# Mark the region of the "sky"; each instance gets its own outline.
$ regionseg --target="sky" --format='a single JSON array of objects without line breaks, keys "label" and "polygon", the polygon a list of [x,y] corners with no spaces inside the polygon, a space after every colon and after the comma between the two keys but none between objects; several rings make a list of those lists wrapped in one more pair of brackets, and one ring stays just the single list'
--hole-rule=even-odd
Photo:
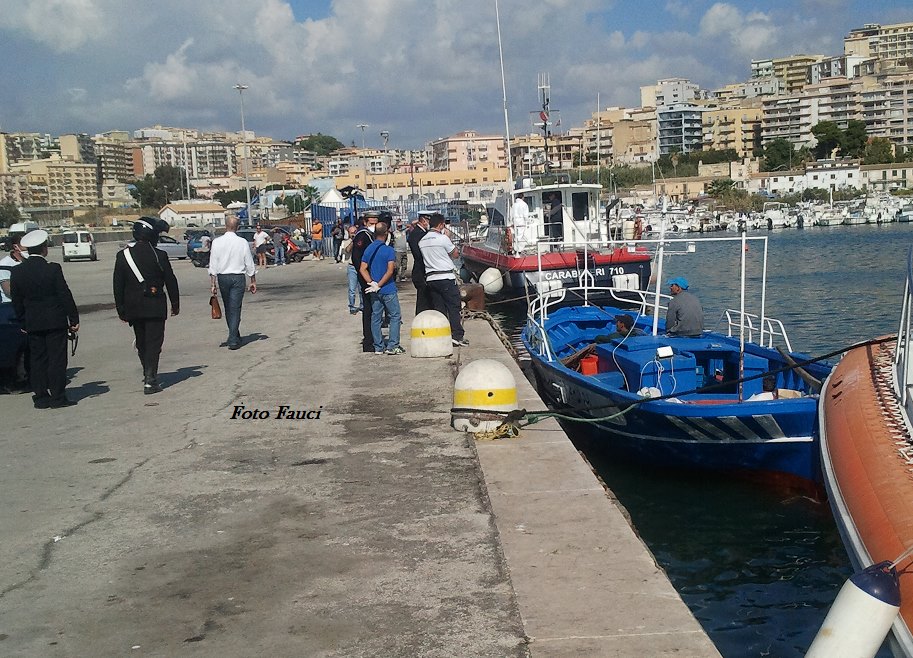
[{"label": "sky", "polygon": [[[0,131],[60,134],[129,130],[158,125],[225,131],[240,130],[241,101],[234,85],[243,83],[245,128],[284,141],[310,132],[331,135],[348,145],[383,147],[382,131],[389,133],[388,148],[420,148],[427,142],[467,130],[504,135],[505,124],[495,0],[35,0],[0,0]],[[538,109],[538,77],[548,73],[552,111],[558,111],[563,129],[579,126],[599,107],[639,105],[640,87],[668,77],[685,77],[708,89],[749,78],[750,60],[802,53],[842,55],[844,35],[865,23],[913,22],[913,4],[908,0],[728,0],[498,0],[510,134],[531,133],[531,112]]]}]

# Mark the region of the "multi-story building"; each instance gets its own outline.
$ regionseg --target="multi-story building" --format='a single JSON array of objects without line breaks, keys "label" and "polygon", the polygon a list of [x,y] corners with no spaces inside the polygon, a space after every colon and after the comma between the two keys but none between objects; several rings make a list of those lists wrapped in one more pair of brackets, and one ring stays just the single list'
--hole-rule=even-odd
[{"label": "multi-story building", "polygon": [[752,78],[766,78],[772,76],[778,78],[784,85],[784,92],[788,94],[800,91],[806,84],[808,76],[808,66],[827,58],[823,55],[810,55],[800,54],[787,57],[751,61]]},{"label": "multi-story building", "polygon": [[702,115],[703,137],[703,145],[705,150],[709,149],[720,150],[732,149],[741,157],[751,156],[761,145],[762,110],[760,100],[755,100],[726,106],[706,108]]},{"label": "multi-story building", "polygon": [[32,205],[32,191],[29,184],[29,177],[27,173],[0,173],[0,203],[12,203],[19,207]]},{"label": "multi-story building", "polygon": [[913,58],[913,22],[908,22],[888,25],[867,24],[860,28],[852,30],[844,39],[844,53],[848,56],[852,55],[864,58],[876,58],[883,64],[883,70],[903,64]]},{"label": "multi-story building", "polygon": [[764,96],[775,96],[783,93],[784,85],[780,80],[772,76],[753,78],[744,82],[730,84],[709,92],[709,97],[721,101],[726,101]]},{"label": "multi-story building", "polygon": [[656,115],[655,108],[630,108],[610,107],[593,114],[585,123],[583,130],[583,151],[588,157],[588,162],[600,161],[604,163],[635,164],[654,161],[657,157],[656,146]]},{"label": "multi-story building", "polygon": [[48,157],[54,153],[59,153],[59,145],[57,141],[47,134],[17,132],[19,133],[0,133],[0,173],[5,173],[11,170],[12,165],[23,162],[36,160]]},{"label": "multi-story building", "polygon": [[655,85],[642,86],[640,89],[641,93],[641,107],[658,107],[667,106],[690,102],[705,96],[698,85],[684,78],[659,79]]},{"label": "multi-story building", "polygon": [[[99,193],[96,174],[96,165],[66,161],[56,154],[49,158],[12,165],[12,171],[28,174],[33,204],[45,203],[42,197],[46,197],[46,203],[52,206],[68,206],[87,207],[96,206],[99,202]],[[39,192],[42,185],[46,187],[46,195]]]},{"label": "multi-story building", "polygon": [[495,135],[481,135],[472,130],[467,130],[448,137],[431,142],[430,147],[430,168],[434,171],[463,170],[470,170],[479,166],[483,163],[490,163],[497,168],[506,167],[506,152],[504,136]]},{"label": "multi-story building", "polygon": [[96,158],[95,145],[93,139],[88,134],[82,133],[77,134],[68,134],[62,135],[58,138],[61,157],[65,160],[81,163],[96,164]]},{"label": "multi-story building", "polygon": [[835,57],[829,57],[810,65],[807,70],[807,84],[816,84],[829,78],[856,78],[866,75],[871,75],[876,72],[878,60],[874,58],[869,58],[853,55],[844,55]]},{"label": "multi-story building", "polygon": [[137,177],[133,169],[131,147],[128,147],[129,135],[126,131],[111,131],[94,136],[95,156],[99,166],[99,181],[114,181],[125,183],[133,180]]},{"label": "multi-story building", "polygon": [[681,103],[676,105],[657,107],[657,114],[659,149],[660,156],[676,152],[687,153],[701,149],[703,144],[702,115],[706,108],[690,103]]},{"label": "multi-story building", "polygon": [[865,121],[869,137],[885,137],[895,144],[909,149],[913,144],[913,73],[890,73],[874,77],[876,83],[865,87],[860,93],[861,117]]}]

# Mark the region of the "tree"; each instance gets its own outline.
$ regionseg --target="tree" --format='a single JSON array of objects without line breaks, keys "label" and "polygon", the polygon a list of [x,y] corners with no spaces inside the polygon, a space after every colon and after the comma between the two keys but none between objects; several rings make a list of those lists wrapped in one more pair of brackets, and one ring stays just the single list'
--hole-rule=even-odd
[{"label": "tree", "polygon": [[844,139],[844,133],[835,122],[829,121],[823,121],[812,127],[811,131],[817,141],[817,145],[814,150],[816,159],[823,159],[830,158],[833,151],[842,146]]},{"label": "tree", "polygon": [[296,142],[296,146],[313,152],[320,156],[326,156],[331,152],[339,149],[344,148],[344,144],[339,141],[335,137],[323,135],[320,132],[303,140]]},{"label": "tree", "polygon": [[[247,194],[246,189],[239,189],[241,190],[221,191],[217,192],[213,195],[213,199],[225,207],[234,202],[241,202],[246,204],[247,200]],[[258,193],[258,189],[251,187],[251,199]]]},{"label": "tree", "polygon": [[727,178],[725,179],[716,179],[710,182],[706,189],[706,193],[710,196],[716,198],[720,198],[735,187],[735,182],[731,179]]},{"label": "tree", "polygon": [[189,193],[184,188],[185,177],[183,168],[167,165],[163,165],[156,168],[152,176],[148,175],[134,182],[135,188],[131,190],[131,194],[140,202],[141,207],[161,208],[174,200],[190,198],[195,194],[194,187],[190,188]]},{"label": "tree", "polygon": [[22,218],[18,208],[13,202],[4,202],[0,204],[0,227],[7,228],[13,224],[20,222]]},{"label": "tree", "polygon": [[794,150],[792,144],[787,140],[783,138],[776,138],[767,144],[763,152],[763,171],[774,171],[789,168],[793,160]]},{"label": "tree", "polygon": [[842,156],[857,158],[862,158],[865,152],[868,139],[865,122],[857,120],[849,120],[847,127],[843,132],[843,138],[841,141],[840,152]]},{"label": "tree", "polygon": [[874,137],[865,148],[863,160],[863,164],[886,164],[894,161],[894,156],[891,142],[887,138],[881,137]]}]

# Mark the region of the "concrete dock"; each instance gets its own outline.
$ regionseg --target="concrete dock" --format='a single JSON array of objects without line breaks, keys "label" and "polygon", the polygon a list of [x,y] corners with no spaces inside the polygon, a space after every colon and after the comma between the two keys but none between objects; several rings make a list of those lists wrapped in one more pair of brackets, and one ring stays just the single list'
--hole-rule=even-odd
[{"label": "concrete dock", "polygon": [[[102,244],[98,262],[68,262],[63,269],[82,312],[79,351],[70,361],[72,409],[35,411],[29,395],[0,395],[1,437],[0,654],[11,656],[217,655],[221,656],[719,656],[623,514],[554,420],[526,428],[517,439],[483,442],[449,428],[452,385],[460,366],[479,358],[497,358],[513,370],[523,407],[541,410],[543,404],[486,322],[474,319],[466,324],[471,345],[445,360],[363,354],[360,349],[361,318],[347,311],[345,269],[329,260],[299,263],[258,273],[258,293],[245,296],[241,330],[246,344],[237,352],[225,349],[225,322],[209,320],[207,274],[186,261],[173,262],[182,289],[182,313],[168,321],[160,372],[165,391],[144,397],[131,331],[113,311],[111,278],[116,245]],[[406,348],[414,302],[411,284],[401,285]],[[300,420],[276,419],[280,406],[312,414]],[[250,410],[269,411],[269,419],[242,419]]]}]

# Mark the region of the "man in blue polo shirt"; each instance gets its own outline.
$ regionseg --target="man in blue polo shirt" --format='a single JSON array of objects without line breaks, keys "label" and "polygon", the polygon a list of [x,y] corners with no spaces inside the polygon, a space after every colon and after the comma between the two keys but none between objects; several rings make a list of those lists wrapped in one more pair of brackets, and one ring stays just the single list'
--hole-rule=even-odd
[{"label": "man in blue polo shirt", "polygon": [[[378,222],[375,228],[374,240],[363,253],[360,266],[361,277],[369,283],[365,291],[365,301],[371,303],[371,329],[374,345],[374,353],[397,355],[406,352],[400,345],[400,336],[401,314],[394,274],[396,261],[396,255],[394,249],[386,244],[389,229],[384,222]],[[382,332],[382,323],[385,309],[389,319],[389,337],[385,344]]]}]

